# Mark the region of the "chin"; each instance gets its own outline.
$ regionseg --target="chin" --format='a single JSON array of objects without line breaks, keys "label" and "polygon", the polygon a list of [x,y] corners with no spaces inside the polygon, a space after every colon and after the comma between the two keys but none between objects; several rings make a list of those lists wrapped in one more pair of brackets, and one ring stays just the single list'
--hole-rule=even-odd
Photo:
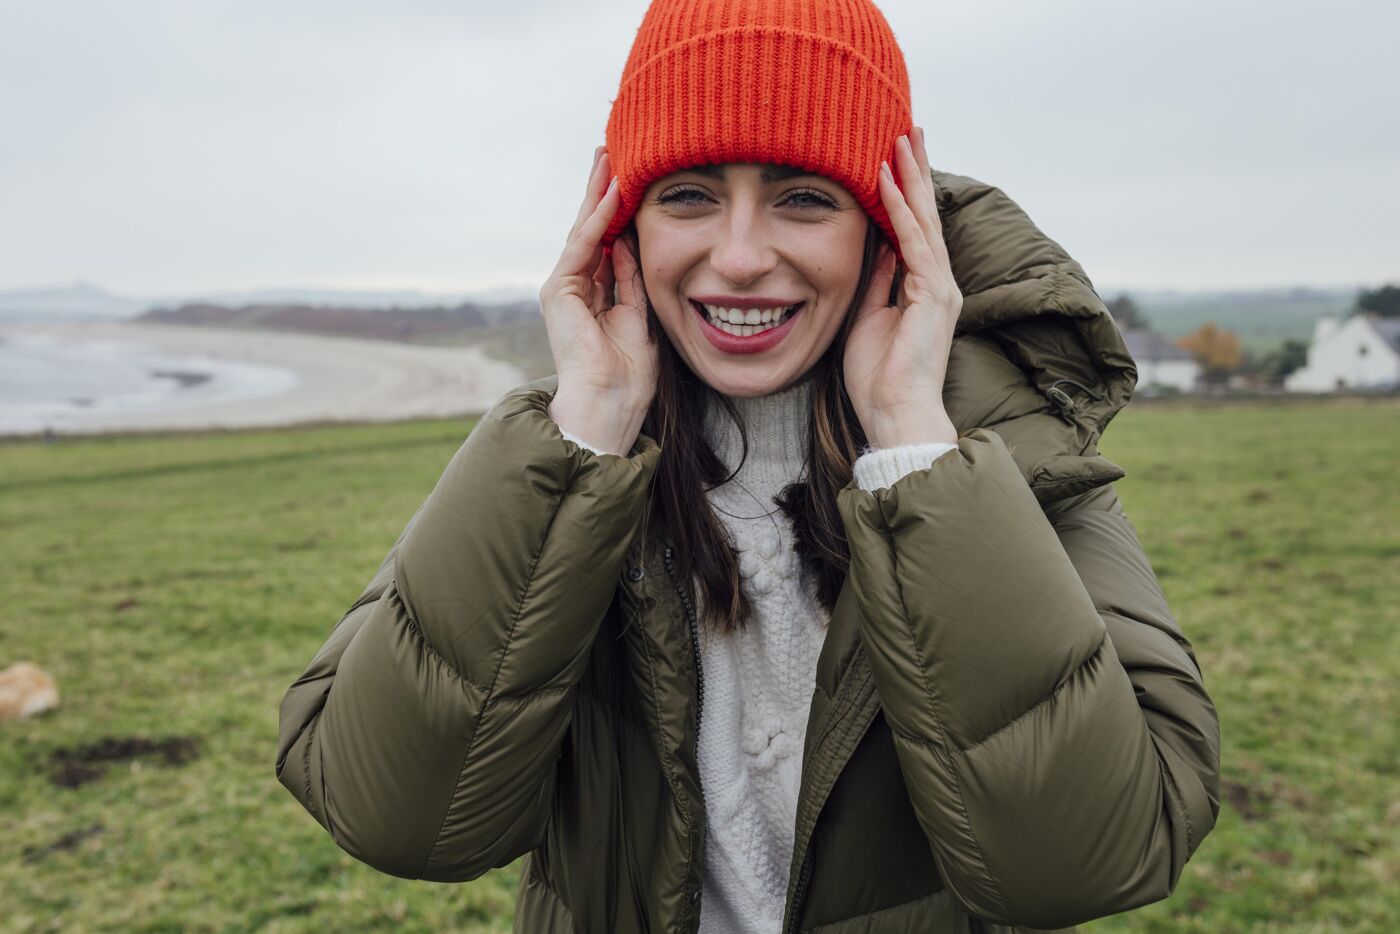
[{"label": "chin", "polygon": [[761,397],[774,393],[796,382],[798,375],[793,368],[755,359],[752,365],[736,366],[728,360],[696,371],[706,384],[723,395],[745,398]]}]

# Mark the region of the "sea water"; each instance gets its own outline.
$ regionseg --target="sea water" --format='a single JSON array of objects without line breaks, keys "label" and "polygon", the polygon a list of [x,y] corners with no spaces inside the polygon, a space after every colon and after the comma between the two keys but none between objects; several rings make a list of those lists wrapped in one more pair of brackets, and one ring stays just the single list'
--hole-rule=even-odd
[{"label": "sea water", "polygon": [[0,434],[33,433],[79,424],[90,427],[109,420],[116,426],[132,415],[187,409],[285,394],[297,386],[300,378],[288,368],[194,355],[174,355],[136,340],[81,338],[6,330],[0,337]]}]

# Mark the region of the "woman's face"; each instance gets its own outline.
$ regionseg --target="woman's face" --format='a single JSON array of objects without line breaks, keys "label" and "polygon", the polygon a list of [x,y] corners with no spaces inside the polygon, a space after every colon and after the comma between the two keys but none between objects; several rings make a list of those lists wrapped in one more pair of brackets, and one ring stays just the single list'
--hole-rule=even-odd
[{"label": "woman's face", "polygon": [[661,178],[650,185],[635,216],[646,292],[671,343],[693,371],[711,387],[729,396],[752,397],[779,391],[797,382],[823,355],[839,331],[858,284],[869,217],[844,185],[791,167],[746,163],[692,167]]}]

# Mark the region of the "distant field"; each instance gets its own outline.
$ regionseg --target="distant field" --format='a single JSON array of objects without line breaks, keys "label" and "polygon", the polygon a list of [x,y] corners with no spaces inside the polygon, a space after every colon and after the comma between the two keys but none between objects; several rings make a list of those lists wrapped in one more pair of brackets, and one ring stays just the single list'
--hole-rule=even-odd
[{"label": "distant field", "polygon": [[[508,930],[517,875],[512,867],[463,886],[413,883],[377,874],[343,854],[273,777],[278,701],[364,584],[469,430],[458,420],[396,425],[0,445],[0,665],[29,658],[56,674],[65,699],[62,708],[32,722],[0,724],[0,931],[177,931]],[[1175,611],[1196,647],[1223,721],[1226,787],[1220,822],[1167,901],[1086,927],[1093,931],[1400,931],[1400,747],[1396,733],[1400,632],[1400,408],[1392,402],[1203,408],[1131,407],[1111,425],[1103,451],[1129,473],[1117,486]]]},{"label": "distant field", "polygon": [[1211,322],[1238,335],[1243,349],[1257,354],[1276,349],[1288,338],[1311,343],[1316,318],[1326,314],[1344,316],[1352,307],[1352,298],[1336,296],[1278,297],[1246,294],[1212,300],[1197,298],[1177,301],[1145,298],[1138,302],[1154,330],[1174,341]]}]

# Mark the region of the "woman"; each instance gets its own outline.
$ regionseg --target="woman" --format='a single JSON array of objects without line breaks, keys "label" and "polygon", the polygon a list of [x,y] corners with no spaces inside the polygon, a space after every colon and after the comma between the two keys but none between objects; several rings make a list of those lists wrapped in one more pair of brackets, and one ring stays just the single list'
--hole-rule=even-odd
[{"label": "woman", "polygon": [[638,32],[577,219],[540,300],[558,373],[513,391],[478,423],[366,588],[282,703],[277,775],[345,850],[385,873],[460,882],[523,857],[516,931],[954,932],[1064,927],[1167,896],[1218,814],[1218,723],[1190,646],[1173,617],[1112,484],[1125,473],[1096,452],[1101,431],[1129,398],[1137,375],[1119,334],[1080,268],[996,188],[930,169],[922,133],[911,128],[907,72],[890,28],[868,0],[655,0]]}]

